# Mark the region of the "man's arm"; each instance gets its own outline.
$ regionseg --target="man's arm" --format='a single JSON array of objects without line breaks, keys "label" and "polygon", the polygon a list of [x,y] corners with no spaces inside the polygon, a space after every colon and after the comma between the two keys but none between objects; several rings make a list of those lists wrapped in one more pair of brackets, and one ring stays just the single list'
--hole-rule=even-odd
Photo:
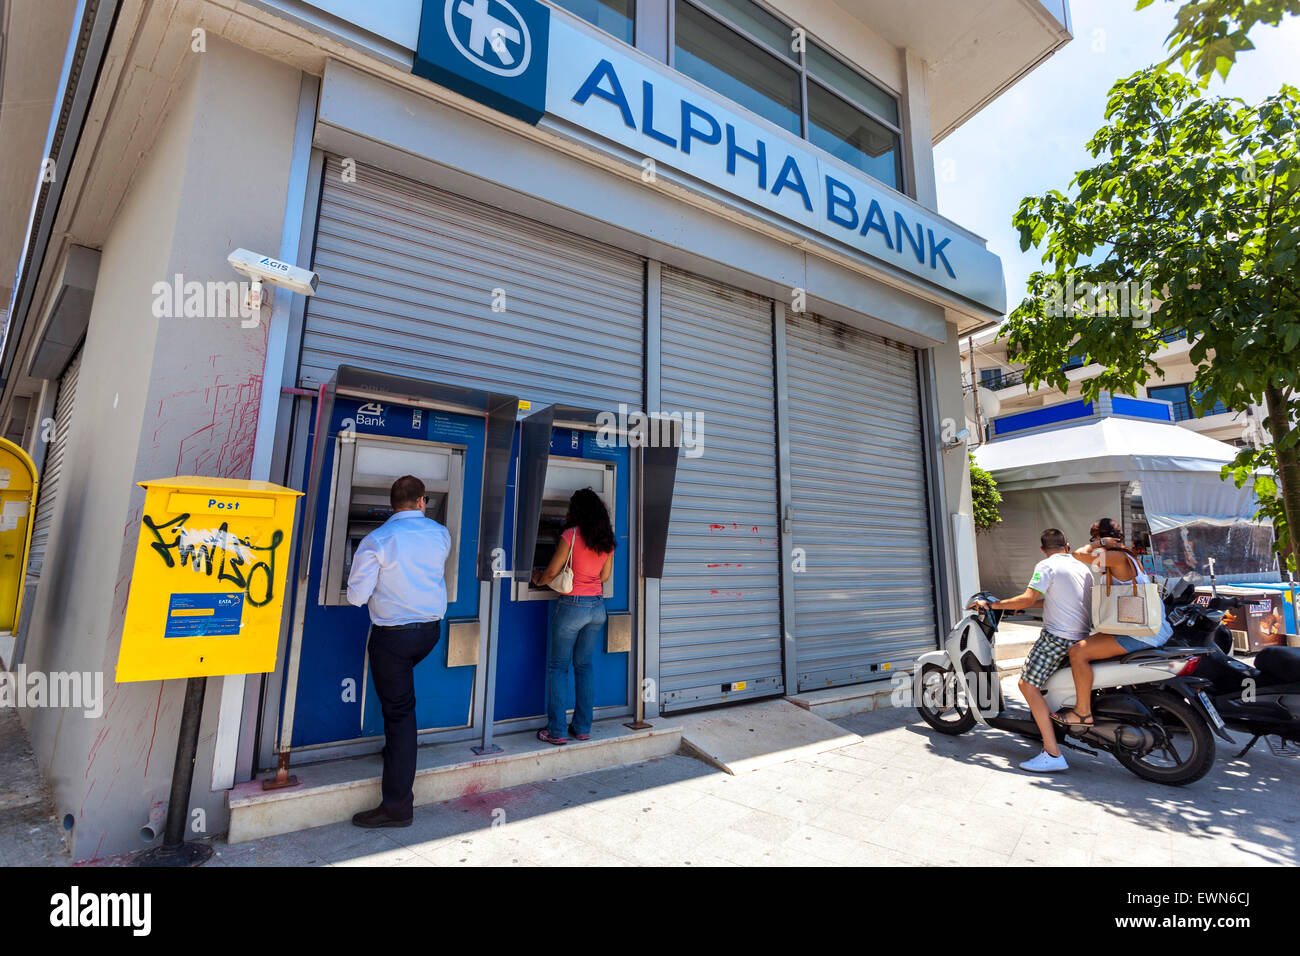
[{"label": "man's arm", "polygon": [[378,550],[370,536],[366,536],[362,541],[355,552],[348,580],[347,597],[350,604],[357,606],[365,606],[376,587],[380,567]]},{"label": "man's arm", "polygon": [[1021,594],[1015,597],[992,602],[978,601],[973,602],[971,607],[978,607],[1002,610],[1017,611],[1042,605],[1044,595],[1032,588],[1028,588]]}]

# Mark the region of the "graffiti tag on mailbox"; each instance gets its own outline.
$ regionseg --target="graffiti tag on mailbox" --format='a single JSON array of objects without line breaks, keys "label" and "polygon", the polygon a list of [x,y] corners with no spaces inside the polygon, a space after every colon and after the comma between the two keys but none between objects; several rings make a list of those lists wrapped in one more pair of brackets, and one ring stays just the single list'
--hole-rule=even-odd
[{"label": "graffiti tag on mailbox", "polygon": [[220,581],[230,582],[247,594],[250,604],[258,608],[271,602],[274,596],[276,552],[284,540],[284,533],[278,528],[272,533],[269,546],[254,545],[247,537],[242,538],[228,531],[228,523],[224,522],[216,529],[198,529],[185,527],[190,515],[186,513],[158,525],[150,515],[143,516],[143,524],[154,536],[151,546],[168,568],[189,566],[192,572],[215,576]]}]

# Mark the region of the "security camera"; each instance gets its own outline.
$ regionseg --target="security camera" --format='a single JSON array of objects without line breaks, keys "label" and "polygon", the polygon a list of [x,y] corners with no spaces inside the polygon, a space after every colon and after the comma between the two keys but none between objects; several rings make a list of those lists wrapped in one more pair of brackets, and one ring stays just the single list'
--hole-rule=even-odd
[{"label": "security camera", "polygon": [[318,281],[318,275],[312,271],[240,248],[228,255],[228,262],[238,272],[246,276],[256,284],[266,282],[283,287],[293,292],[309,296],[315,293]]},{"label": "security camera", "polygon": [[943,442],[943,447],[946,449],[954,448],[966,443],[970,436],[970,430],[964,427],[949,439]]}]

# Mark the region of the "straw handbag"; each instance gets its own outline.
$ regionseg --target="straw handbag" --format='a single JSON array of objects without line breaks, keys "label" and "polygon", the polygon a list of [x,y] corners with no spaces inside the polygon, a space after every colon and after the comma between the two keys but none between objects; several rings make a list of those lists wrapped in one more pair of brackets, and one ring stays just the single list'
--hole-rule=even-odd
[{"label": "straw handbag", "polygon": [[1161,630],[1163,623],[1163,609],[1158,586],[1149,580],[1139,581],[1144,575],[1132,556],[1125,553],[1134,567],[1135,575],[1131,582],[1114,581],[1109,568],[1093,572],[1092,605],[1092,628],[1094,633],[1142,638],[1155,637]]}]

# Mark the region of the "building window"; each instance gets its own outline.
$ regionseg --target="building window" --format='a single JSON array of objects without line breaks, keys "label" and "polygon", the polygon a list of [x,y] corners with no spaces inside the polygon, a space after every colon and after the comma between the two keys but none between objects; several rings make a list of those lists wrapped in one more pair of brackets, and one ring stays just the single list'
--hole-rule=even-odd
[{"label": "building window", "polygon": [[814,41],[808,39],[800,50],[794,50],[795,26],[748,0],[674,0],[674,68],[900,192],[905,185],[898,99]]},{"label": "building window", "polygon": [[994,367],[992,368],[983,368],[979,370],[980,378],[980,384],[987,387],[992,383],[996,382],[1002,378],[1002,369]]},{"label": "building window", "polygon": [[748,41],[721,23],[688,3],[677,0],[674,68],[798,136],[801,132],[800,81],[798,69],[755,43]]},{"label": "building window", "polygon": [[1197,415],[1192,406],[1192,397],[1200,397],[1188,384],[1152,387],[1147,389],[1148,398],[1171,402],[1173,406],[1173,415],[1175,422],[1179,422],[1213,415],[1226,413],[1228,409],[1221,402],[1217,402],[1210,408]]},{"label": "building window", "polygon": [[553,3],[630,45],[635,44],[635,0],[552,0]]},{"label": "building window", "polygon": [[901,153],[898,134],[876,121],[835,94],[810,79],[808,86],[809,141],[865,173],[895,188],[902,182],[901,167]]}]

